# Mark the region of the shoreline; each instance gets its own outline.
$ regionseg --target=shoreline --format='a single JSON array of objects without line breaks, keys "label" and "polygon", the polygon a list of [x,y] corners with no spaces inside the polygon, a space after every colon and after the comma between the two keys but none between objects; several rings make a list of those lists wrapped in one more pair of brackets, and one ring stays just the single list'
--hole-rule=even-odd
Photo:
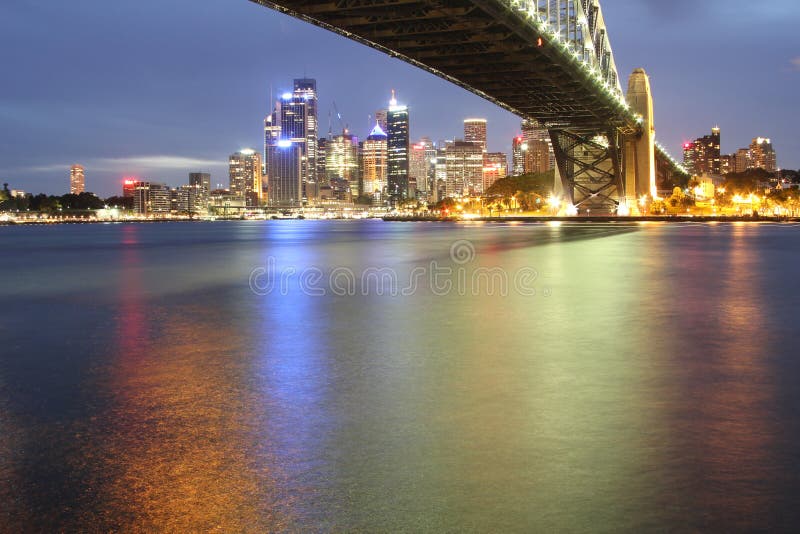
[{"label": "shoreline", "polygon": [[613,223],[617,224],[634,223],[728,223],[744,222],[753,223],[800,223],[800,217],[759,217],[745,216],[741,217],[727,216],[712,217],[708,216],[644,216],[628,217],[606,216],[578,216],[574,217],[558,216],[543,217],[533,216],[493,217],[479,217],[468,219],[422,216],[411,216],[409,217],[372,217],[364,219],[289,219],[246,219],[234,218],[209,220],[205,219],[152,219],[130,220],[69,220],[47,221],[0,221],[0,226],[39,226],[73,224],[113,224],[198,223],[242,221],[257,222],[292,221],[302,220],[307,221],[331,221],[380,220],[387,222],[409,223],[415,222],[462,223],[550,223],[554,222],[561,223],[589,224],[594,223]]}]

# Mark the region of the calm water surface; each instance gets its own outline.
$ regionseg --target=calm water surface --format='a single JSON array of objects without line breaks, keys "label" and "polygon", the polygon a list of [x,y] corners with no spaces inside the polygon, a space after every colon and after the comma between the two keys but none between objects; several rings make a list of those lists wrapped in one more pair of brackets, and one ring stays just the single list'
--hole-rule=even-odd
[{"label": "calm water surface", "polygon": [[[0,228],[0,531],[108,530],[237,531],[525,531],[792,530],[800,525],[800,340],[798,331],[800,227],[772,225],[457,225],[420,223],[272,221],[268,222],[181,223]],[[370,268],[386,268],[404,285],[432,263],[452,273],[449,292],[419,276],[417,290],[395,296],[361,274]],[[476,269],[501,267],[512,282],[506,296],[469,284]],[[314,292],[292,275],[269,291],[270,276],[305,271],[315,273]],[[251,273],[265,273],[256,292],[250,286]],[[521,290],[512,281],[520,271],[528,274]]]}]

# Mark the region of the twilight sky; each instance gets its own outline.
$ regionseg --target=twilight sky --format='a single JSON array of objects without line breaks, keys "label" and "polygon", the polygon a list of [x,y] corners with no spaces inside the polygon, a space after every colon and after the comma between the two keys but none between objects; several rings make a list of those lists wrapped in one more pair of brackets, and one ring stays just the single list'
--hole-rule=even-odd
[{"label": "twilight sky", "polygon": [[[425,135],[437,140],[461,136],[463,118],[474,115],[489,118],[489,150],[507,152],[520,124],[518,118],[442,80],[348,40],[243,0],[162,0],[57,2],[42,0],[4,0],[0,6],[0,181],[27,192],[67,193],[69,168],[75,162],[86,166],[87,189],[103,196],[119,194],[122,176],[136,176],[177,185],[187,182],[189,171],[210,170],[213,184],[227,184],[227,155],[245,146],[262,150],[262,120],[269,107],[270,87],[276,96],[290,87],[293,78],[305,75],[318,79],[321,133],[328,131],[328,115],[334,101],[353,133],[364,137],[370,129],[369,116],[388,101],[390,89],[397,89],[399,102],[409,105],[412,139]],[[722,127],[722,152],[731,153],[757,136],[772,137],[781,167],[800,169],[800,141],[796,132],[800,117],[800,41],[796,29],[800,21],[796,0],[773,0],[757,4],[740,0],[606,0],[602,3],[621,77],[625,80],[634,67],[646,67],[653,85],[658,139],[678,158],[682,142],[707,133],[716,123]],[[334,112],[333,132],[341,128]]]}]

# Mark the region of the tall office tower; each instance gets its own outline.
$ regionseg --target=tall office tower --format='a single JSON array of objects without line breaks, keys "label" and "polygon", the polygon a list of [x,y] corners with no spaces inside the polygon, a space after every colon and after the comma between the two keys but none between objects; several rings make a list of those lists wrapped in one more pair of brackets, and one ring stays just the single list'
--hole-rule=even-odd
[{"label": "tall office tower", "polygon": [[751,157],[750,150],[746,148],[738,149],[735,155],[735,173],[741,173],[746,172],[751,166]]},{"label": "tall office tower", "polygon": [[363,143],[361,155],[361,165],[362,173],[363,193],[382,199],[387,183],[387,135],[376,121],[375,126]]},{"label": "tall office tower", "polygon": [[377,123],[385,133],[388,129],[387,117],[388,115],[388,109],[382,109],[376,111],[375,115]]},{"label": "tall office tower", "polygon": [[690,143],[688,142],[683,144],[683,164],[684,168],[688,171],[690,175],[697,175],[696,168],[696,154],[695,143]]},{"label": "tall office tower", "polygon": [[294,88],[293,95],[295,99],[300,99],[305,102],[305,122],[306,152],[305,156],[306,160],[304,167],[304,182],[317,184],[318,180],[317,170],[318,144],[319,131],[318,120],[318,100],[316,83],[315,79],[302,78],[294,80]]},{"label": "tall office tower", "polygon": [[437,155],[437,149],[435,144],[427,137],[422,137],[420,141],[425,147],[425,159],[427,166],[427,176],[426,191],[428,195],[428,200],[432,199],[432,194],[435,187],[435,166]]},{"label": "tall office tower", "polygon": [[85,174],[84,167],[80,165],[76,164],[71,167],[70,172],[70,194],[79,194],[85,192]]},{"label": "tall office tower", "polygon": [[211,184],[211,178],[209,173],[193,172],[189,174],[189,186],[195,189],[193,205],[196,208],[191,211],[207,211],[210,198]]},{"label": "tall office tower", "polygon": [[346,181],[353,197],[357,196],[361,193],[359,184],[360,180],[358,151],[359,145],[358,138],[352,135],[345,129],[341,135],[333,136],[326,145],[326,182],[331,183],[341,179]]},{"label": "tall office tower", "polygon": [[328,138],[322,137],[318,139],[317,146],[317,170],[318,184],[319,186],[328,185],[326,178],[326,154],[328,142]]},{"label": "tall office tower", "polygon": [[260,205],[263,196],[262,191],[262,164],[260,154],[250,149],[246,149],[235,153],[229,157],[229,171],[230,189],[231,195],[240,198],[245,198],[247,207],[256,207]]},{"label": "tall office tower", "polygon": [[302,178],[303,166],[302,155],[305,143],[284,139],[273,145],[268,146],[268,163],[269,197],[270,205],[281,207],[298,207],[302,205],[303,197],[303,189]]},{"label": "tall office tower", "polygon": [[775,172],[777,168],[776,154],[769,138],[758,137],[753,139],[750,148],[750,168],[762,169],[771,172]]},{"label": "tall office tower", "polygon": [[[521,125],[523,141],[528,143],[530,148],[532,142],[537,141],[546,143],[548,147],[548,162],[545,171],[554,169],[556,165],[555,160],[555,154],[552,147],[552,143],[549,132],[546,128],[536,121],[527,119],[523,121]],[[524,172],[532,172],[527,170]]]},{"label": "tall office tower", "polygon": [[409,154],[409,115],[407,107],[398,104],[393,90],[387,115],[387,138],[388,156],[387,195],[391,203],[395,204],[408,198]]},{"label": "tall office tower", "polygon": [[434,190],[433,201],[437,202],[446,198],[447,169],[446,162],[446,152],[447,142],[439,141],[437,148],[437,152],[436,161],[434,165]]},{"label": "tall office tower", "polygon": [[427,194],[428,170],[429,165],[426,159],[426,148],[425,142],[421,141],[412,145],[409,152],[409,179],[413,178],[416,184],[415,190],[422,194]]},{"label": "tall office tower", "polygon": [[501,152],[495,153],[488,153],[484,153],[482,177],[483,182],[482,191],[485,192],[499,179],[504,178],[508,175],[508,168],[507,155]]},{"label": "tall office tower", "polygon": [[486,119],[480,119],[473,118],[464,120],[464,141],[474,143],[480,146],[485,152],[487,148],[487,123]]},{"label": "tall office tower", "polygon": [[[721,170],[720,131],[720,127],[714,127],[711,134],[697,139],[690,144],[693,151],[693,162],[692,174],[699,175],[719,175]],[[687,147],[684,145],[684,154],[686,154]]]},{"label": "tall office tower", "polygon": [[463,141],[457,140],[452,142],[448,142],[446,148],[446,196],[451,197],[482,193],[483,151],[479,145]]},{"label": "tall office tower", "polygon": [[[312,194],[317,188],[318,175],[321,170],[318,161],[318,103],[315,80],[304,78],[294,80],[293,92],[284,93],[276,104],[273,112],[265,118],[265,167],[268,181],[272,179],[271,170],[290,168],[294,169],[294,165],[286,166],[285,158],[293,154],[299,154],[303,194],[305,198],[308,188]],[[269,160],[270,153],[280,155],[281,162],[273,166]],[[272,149],[284,144],[283,148],[290,148],[288,143],[299,149],[277,151]]]},{"label": "tall office tower", "polygon": [[122,193],[123,198],[132,198],[135,196],[137,179],[129,178],[124,178],[123,183]]},{"label": "tall office tower", "polygon": [[264,124],[264,148],[263,155],[264,169],[266,177],[265,182],[269,183],[268,161],[269,163],[268,152],[270,146],[275,146],[281,138],[281,129],[279,113],[280,102],[276,102],[275,107],[272,112],[265,117]]},{"label": "tall office tower", "polygon": [[527,146],[522,135],[515,137],[512,142],[512,175],[517,176],[524,174],[524,157]]},{"label": "tall office tower", "polygon": [[530,174],[543,173],[552,169],[551,152],[551,145],[545,141],[537,140],[530,140],[523,146],[524,174]]}]

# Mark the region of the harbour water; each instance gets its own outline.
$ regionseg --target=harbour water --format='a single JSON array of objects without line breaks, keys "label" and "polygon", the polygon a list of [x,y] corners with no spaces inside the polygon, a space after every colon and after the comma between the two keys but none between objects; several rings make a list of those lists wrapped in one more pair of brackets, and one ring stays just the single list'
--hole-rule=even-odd
[{"label": "harbour water", "polygon": [[718,531],[787,530],[800,523],[800,341],[798,330],[800,226],[785,224],[495,224],[269,221],[243,222],[82,225],[0,228],[0,531],[430,531],[469,532],[714,530]]}]

